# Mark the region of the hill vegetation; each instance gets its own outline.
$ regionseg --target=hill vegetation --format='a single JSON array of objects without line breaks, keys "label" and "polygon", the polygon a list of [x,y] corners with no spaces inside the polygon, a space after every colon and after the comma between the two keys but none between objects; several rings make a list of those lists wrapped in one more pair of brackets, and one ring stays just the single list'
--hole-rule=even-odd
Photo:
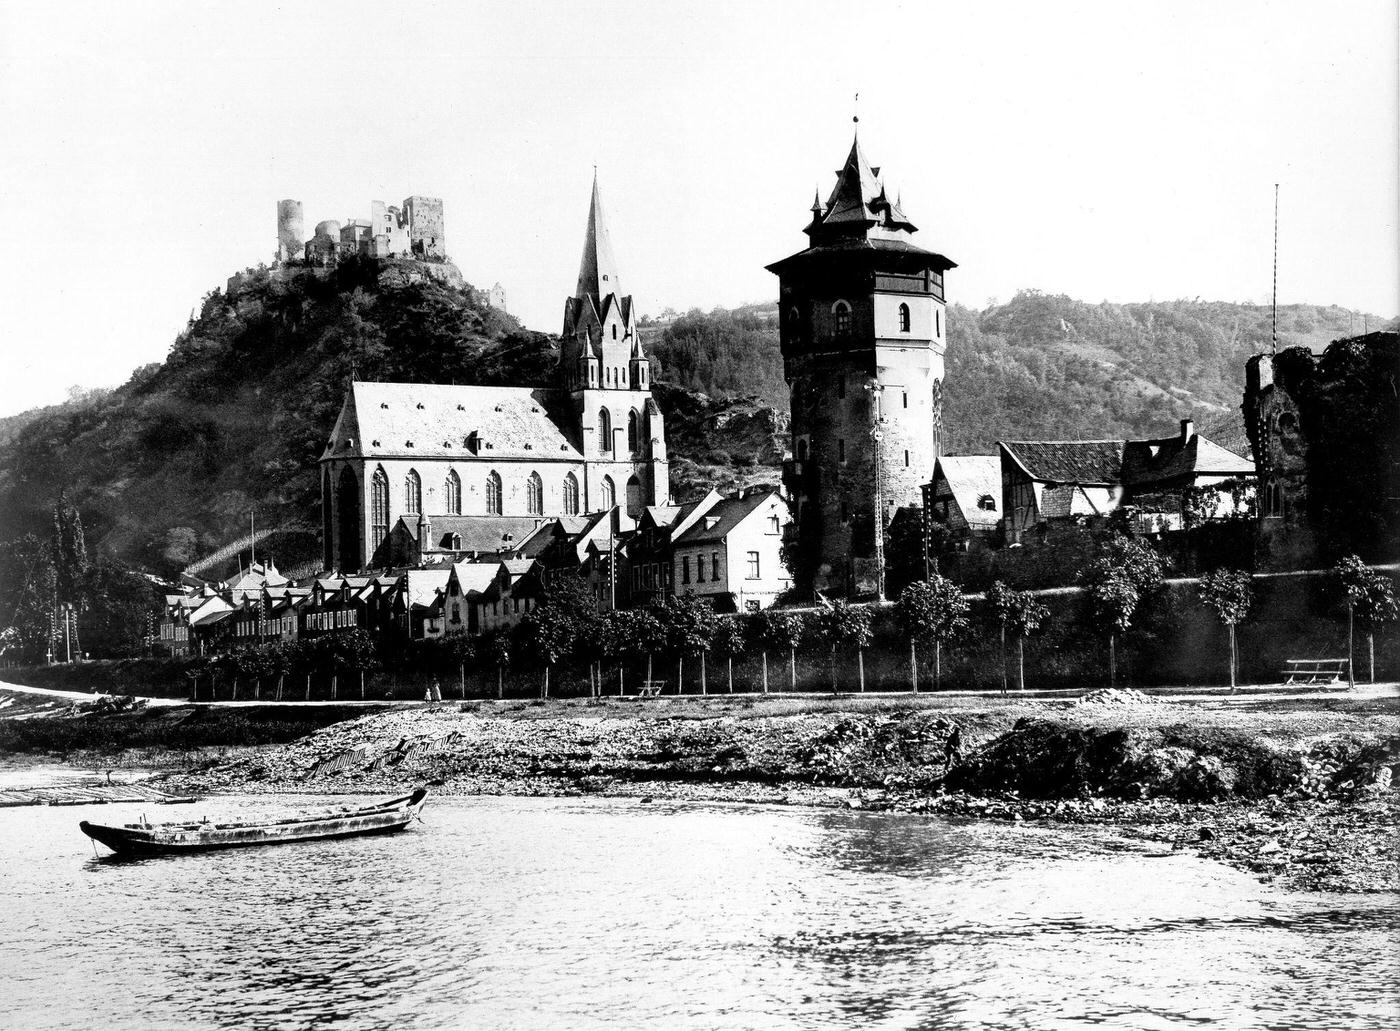
[{"label": "hill vegetation", "polygon": [[[60,489],[82,510],[90,546],[128,563],[168,575],[246,531],[251,510],[261,526],[284,528],[270,551],[284,569],[316,560],[319,492],[315,467],[349,377],[400,381],[543,385],[551,382],[558,353],[555,337],[526,330],[454,277],[412,282],[369,261],[354,261],[327,273],[249,270],[207,296],[162,363],[145,366],[118,389],[77,395],[64,404],[0,420],[0,542],[45,529]],[[1156,435],[1189,414],[1204,426],[1237,425],[1245,357],[1269,343],[1269,312],[1260,306],[1195,302],[1100,305],[1026,292],[984,311],[951,308],[945,421],[957,452],[989,451],[996,439]],[[733,311],[694,312],[642,325],[667,426],[675,495],[685,499],[706,489],[777,481],[788,407],[773,305],[754,305]],[[1319,346],[1350,331],[1351,314],[1343,309],[1293,305],[1280,311],[1280,345]],[[1226,446],[1245,447],[1241,432],[1216,433]]]}]

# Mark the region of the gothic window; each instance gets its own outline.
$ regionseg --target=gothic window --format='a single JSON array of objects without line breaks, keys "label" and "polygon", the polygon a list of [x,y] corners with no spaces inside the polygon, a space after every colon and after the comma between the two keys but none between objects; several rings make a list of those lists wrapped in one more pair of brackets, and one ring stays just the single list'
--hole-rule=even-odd
[{"label": "gothic window", "polygon": [[387,535],[389,519],[389,485],[387,476],[382,467],[376,470],[372,478],[371,489],[371,516],[372,544],[371,551],[377,549]]},{"label": "gothic window", "polygon": [[628,479],[626,487],[626,500],[627,514],[631,517],[635,518],[641,515],[643,506],[643,495],[642,486],[639,478],[634,475]]},{"label": "gothic window", "polygon": [[491,471],[488,475],[486,481],[486,505],[487,513],[493,515],[501,515],[503,511],[502,494],[502,481],[498,473]]},{"label": "gothic window", "polygon": [[903,333],[909,333],[911,325],[910,309],[907,304],[901,303],[898,310],[899,318],[899,330]]},{"label": "gothic window", "polygon": [[615,485],[610,477],[604,476],[601,483],[600,488],[601,509],[605,511],[614,507],[616,503],[615,490]]},{"label": "gothic window", "polygon": [[455,470],[450,470],[444,482],[443,495],[446,512],[453,515],[460,515],[462,511],[462,504],[461,481]]},{"label": "gothic window", "polygon": [[566,515],[577,515],[579,511],[579,483],[574,473],[567,473],[563,483],[563,510]]},{"label": "gothic window", "polygon": [[422,513],[422,490],[421,479],[415,470],[410,470],[405,479],[404,510],[409,513]]},{"label": "gothic window", "polygon": [[613,450],[612,427],[610,413],[604,408],[599,410],[599,440],[600,450],[605,453],[609,453]]},{"label": "gothic window", "polygon": [[849,304],[842,300],[835,303],[832,308],[835,335],[840,336],[848,336],[851,331],[851,309]]},{"label": "gothic window", "polygon": [[627,434],[628,448],[629,452],[635,454],[639,448],[639,425],[638,414],[635,409],[629,412],[628,419]]},{"label": "gothic window", "polygon": [[1264,490],[1264,516],[1270,518],[1282,517],[1283,513],[1283,500],[1281,483],[1277,476],[1270,476],[1266,482]]},{"label": "gothic window", "polygon": [[544,514],[544,490],[542,478],[537,472],[532,472],[527,482],[527,512],[532,515]]}]

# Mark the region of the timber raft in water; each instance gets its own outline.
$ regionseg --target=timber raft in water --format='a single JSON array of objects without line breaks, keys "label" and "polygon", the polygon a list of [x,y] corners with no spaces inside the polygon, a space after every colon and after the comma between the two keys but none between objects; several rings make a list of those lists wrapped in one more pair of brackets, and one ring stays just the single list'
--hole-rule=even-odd
[{"label": "timber raft in water", "polygon": [[80,821],[79,826],[84,834],[122,855],[176,854],[229,848],[345,838],[398,832],[416,818],[426,798],[427,789],[419,786],[411,794],[359,809],[276,821],[237,823],[185,822],[128,824],[118,827]]}]

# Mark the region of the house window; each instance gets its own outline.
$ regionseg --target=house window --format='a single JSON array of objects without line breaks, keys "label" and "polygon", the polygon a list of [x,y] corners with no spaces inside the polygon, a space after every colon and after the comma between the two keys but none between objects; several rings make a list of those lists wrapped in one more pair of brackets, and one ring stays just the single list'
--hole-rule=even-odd
[{"label": "house window", "polygon": [[780,524],[780,520],[777,515],[769,516],[769,533],[774,534],[779,534],[781,531]]},{"label": "house window", "polygon": [[600,487],[601,503],[601,507],[604,511],[612,509],[616,504],[615,489],[615,485],[610,477],[604,476]]},{"label": "house window", "polygon": [[760,565],[759,552],[755,551],[747,551],[747,579],[756,580],[760,578]]},{"label": "house window", "polygon": [[696,561],[697,583],[704,583],[706,578],[705,575],[704,555],[696,555]]},{"label": "house window", "polygon": [[377,549],[387,535],[389,519],[389,486],[387,476],[381,467],[373,475],[371,485],[371,524],[373,548]]},{"label": "house window", "polygon": [[719,551],[714,551],[711,555],[711,566],[712,580],[717,582],[720,578],[720,570]]},{"label": "house window", "polygon": [[422,492],[421,479],[415,470],[410,470],[405,479],[405,499],[404,503],[405,511],[409,513],[422,513]]},{"label": "house window", "polygon": [[563,488],[563,509],[566,515],[577,515],[579,511],[579,485],[576,476],[572,473],[568,473],[564,479]]},{"label": "house window", "polygon": [[486,504],[487,514],[494,515],[501,515],[503,511],[502,480],[498,473],[491,471],[488,475],[486,481]]},{"label": "house window", "polygon": [[532,472],[527,482],[527,512],[532,515],[539,515],[544,513],[544,490],[542,478],[537,472]]},{"label": "house window", "polygon": [[682,584],[688,584],[691,582],[690,561],[690,557],[683,557],[682,561],[681,580]]},{"label": "house window", "polygon": [[902,404],[903,408],[908,409],[908,392],[904,391],[902,394]]},{"label": "house window", "polygon": [[995,511],[995,501],[992,495],[988,494],[981,494],[978,499],[978,509],[986,511]]},{"label": "house window", "polygon": [[898,310],[899,322],[899,330],[903,333],[910,333],[910,310],[907,304],[901,303]]},{"label": "house window", "polygon": [[461,480],[455,470],[450,470],[444,482],[444,500],[447,514],[460,515],[462,510]]},{"label": "house window", "polygon": [[851,331],[851,307],[844,301],[838,301],[833,306],[832,311],[834,318],[834,331],[837,336],[848,336]]},{"label": "house window", "polygon": [[611,417],[607,409],[603,408],[599,412],[599,442],[600,450],[605,453],[611,453],[613,449]]}]

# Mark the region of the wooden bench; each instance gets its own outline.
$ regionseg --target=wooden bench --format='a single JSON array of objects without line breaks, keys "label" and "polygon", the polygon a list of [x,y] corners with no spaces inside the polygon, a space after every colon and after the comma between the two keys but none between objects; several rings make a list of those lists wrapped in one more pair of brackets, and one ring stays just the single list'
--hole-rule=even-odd
[{"label": "wooden bench", "polygon": [[667,682],[664,680],[652,680],[643,682],[639,691],[639,697],[643,698],[659,696],[663,692]]},{"label": "wooden bench", "polygon": [[1288,659],[1283,672],[1286,677],[1286,684],[1335,684],[1347,679],[1349,659]]}]

